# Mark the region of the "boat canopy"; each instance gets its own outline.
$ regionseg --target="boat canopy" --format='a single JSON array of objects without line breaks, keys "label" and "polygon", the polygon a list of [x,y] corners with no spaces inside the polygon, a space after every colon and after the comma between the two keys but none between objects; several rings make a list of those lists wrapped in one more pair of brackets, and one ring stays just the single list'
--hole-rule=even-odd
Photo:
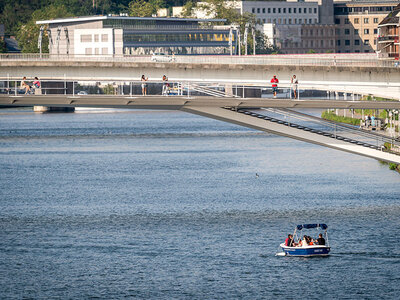
[{"label": "boat canopy", "polygon": [[316,228],[320,227],[321,229],[325,230],[329,227],[325,224],[305,224],[301,225],[297,225],[297,230],[308,229]]}]

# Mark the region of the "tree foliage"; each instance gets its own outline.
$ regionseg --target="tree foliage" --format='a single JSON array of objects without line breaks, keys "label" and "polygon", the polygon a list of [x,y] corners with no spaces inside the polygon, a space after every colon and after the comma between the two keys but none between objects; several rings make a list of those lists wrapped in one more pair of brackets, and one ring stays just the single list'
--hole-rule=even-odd
[{"label": "tree foliage", "polygon": [[130,16],[141,17],[150,17],[155,14],[156,14],[158,9],[165,6],[165,2],[162,0],[148,0],[150,1],[142,0],[135,0],[129,3],[129,14]]}]

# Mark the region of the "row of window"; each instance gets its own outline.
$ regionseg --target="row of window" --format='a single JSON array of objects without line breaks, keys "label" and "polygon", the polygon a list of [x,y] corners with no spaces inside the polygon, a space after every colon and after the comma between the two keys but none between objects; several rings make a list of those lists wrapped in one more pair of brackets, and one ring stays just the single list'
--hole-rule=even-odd
[{"label": "row of window", "polygon": [[[349,29],[344,29],[344,34],[346,35],[350,35],[351,30]],[[365,34],[370,34],[370,29],[364,29],[363,32]],[[359,29],[354,29],[354,35],[358,35],[359,33]],[[341,31],[340,29],[336,29],[336,34],[339,35],[340,35]],[[373,33],[376,34],[378,34],[378,29],[374,28],[376,29],[373,29]]]},{"label": "row of window", "polygon": [[[317,21],[319,20],[315,19],[314,20],[310,18],[310,19],[305,18],[303,19],[294,19],[288,18],[290,19],[282,18],[284,19],[278,18],[280,19],[273,19],[269,18],[267,19],[262,19],[263,24],[264,23],[283,24],[315,24],[319,22]],[[260,21],[261,21],[261,19],[257,19]]]},{"label": "row of window", "polygon": [[161,34],[144,34],[126,33],[123,37],[124,42],[214,42],[229,41],[229,34],[224,34],[200,33],[196,33],[168,34],[169,33]]},{"label": "row of window", "polygon": [[303,40],[300,42],[292,42],[284,41],[283,46],[284,48],[293,47],[301,47],[305,48],[310,47],[332,47],[333,49],[334,45],[334,40]]},{"label": "row of window", "polygon": [[[354,45],[356,46],[360,45],[361,41],[359,39],[355,39],[354,41]],[[344,40],[344,45],[346,46],[350,46],[351,42],[350,40]],[[363,42],[363,45],[370,45],[370,41],[367,39],[366,38]],[[337,46],[341,46],[341,40],[337,40]],[[374,45],[376,45],[376,40],[374,40]]]},{"label": "row of window", "polygon": [[[363,20],[364,24],[369,24],[369,19],[371,18],[365,17]],[[341,20],[340,18],[336,18],[335,20],[335,24],[341,24]],[[344,24],[350,24],[350,20],[349,18],[345,18],[344,20]],[[360,18],[354,18],[354,24],[359,24],[360,20]],[[379,19],[377,18],[373,18],[373,23],[375,24],[379,23]]]},{"label": "row of window", "polygon": [[88,34],[84,35],[81,35],[80,37],[80,41],[83,43],[88,42],[92,42],[92,41],[96,42],[100,42],[100,35],[101,37],[101,42],[108,42],[108,34],[100,34],[102,35],[97,34],[91,35],[92,34]]},{"label": "row of window", "polygon": [[393,10],[394,8],[394,6],[383,6],[377,7],[371,6],[373,7],[335,7],[334,10],[334,14],[337,15],[344,15],[353,13],[357,13],[366,12],[364,13],[373,12],[389,12]]},{"label": "row of window", "polygon": [[[257,13],[260,14],[261,12],[265,14],[266,12],[266,10],[268,14],[273,13],[277,13],[279,14],[289,12],[287,13],[292,13],[292,9],[293,9],[293,13],[297,13],[302,14],[300,13],[306,14],[307,12],[307,8],[303,8],[299,7],[300,8],[266,8],[268,9],[264,8],[252,8],[252,12],[253,14]],[[308,8],[308,13],[311,14],[314,12],[314,14],[317,14],[317,8]]]},{"label": "row of window", "polygon": [[91,55],[93,54],[98,55],[102,54],[103,55],[108,55],[108,48],[94,48],[94,52],[92,48],[85,48],[85,54],[87,55]]},{"label": "row of window", "polygon": [[301,35],[304,36],[316,36],[320,35],[321,36],[325,36],[330,34],[332,37],[334,34],[334,30],[332,29],[325,29],[327,30],[321,29],[312,29],[306,30],[308,29],[301,29]]}]

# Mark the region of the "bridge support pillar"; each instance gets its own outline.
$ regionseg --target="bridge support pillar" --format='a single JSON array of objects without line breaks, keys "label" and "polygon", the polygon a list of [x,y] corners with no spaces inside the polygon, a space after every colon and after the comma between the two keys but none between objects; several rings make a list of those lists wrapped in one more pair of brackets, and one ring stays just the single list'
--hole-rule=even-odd
[{"label": "bridge support pillar", "polygon": [[338,101],[339,97],[339,94],[336,90],[335,92],[335,97]]},{"label": "bridge support pillar", "polygon": [[343,93],[344,100],[347,100],[347,93],[345,93],[347,92]]},{"label": "bridge support pillar", "polygon": [[51,112],[74,112],[75,110],[75,108],[73,107],[56,107],[38,106],[34,106],[33,109],[34,112],[46,113]]}]

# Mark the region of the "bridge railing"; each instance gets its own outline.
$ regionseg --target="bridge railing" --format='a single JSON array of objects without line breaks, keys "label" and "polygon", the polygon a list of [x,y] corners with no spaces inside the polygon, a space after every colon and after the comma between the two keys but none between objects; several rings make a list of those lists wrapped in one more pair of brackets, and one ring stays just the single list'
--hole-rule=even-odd
[{"label": "bridge railing", "polygon": [[145,56],[123,55],[67,55],[28,53],[23,53],[11,54],[8,53],[4,54],[0,54],[0,61],[25,61],[29,62],[36,61],[67,62],[131,62],[154,63],[176,63],[199,64],[222,64],[255,65],[279,65],[304,66],[350,67],[356,66],[365,67],[373,67],[396,68],[400,65],[392,60],[379,60],[375,53],[365,54],[317,54],[311,55],[307,54],[301,55],[253,55],[243,56],[215,55],[171,55],[167,61],[150,55]]}]

